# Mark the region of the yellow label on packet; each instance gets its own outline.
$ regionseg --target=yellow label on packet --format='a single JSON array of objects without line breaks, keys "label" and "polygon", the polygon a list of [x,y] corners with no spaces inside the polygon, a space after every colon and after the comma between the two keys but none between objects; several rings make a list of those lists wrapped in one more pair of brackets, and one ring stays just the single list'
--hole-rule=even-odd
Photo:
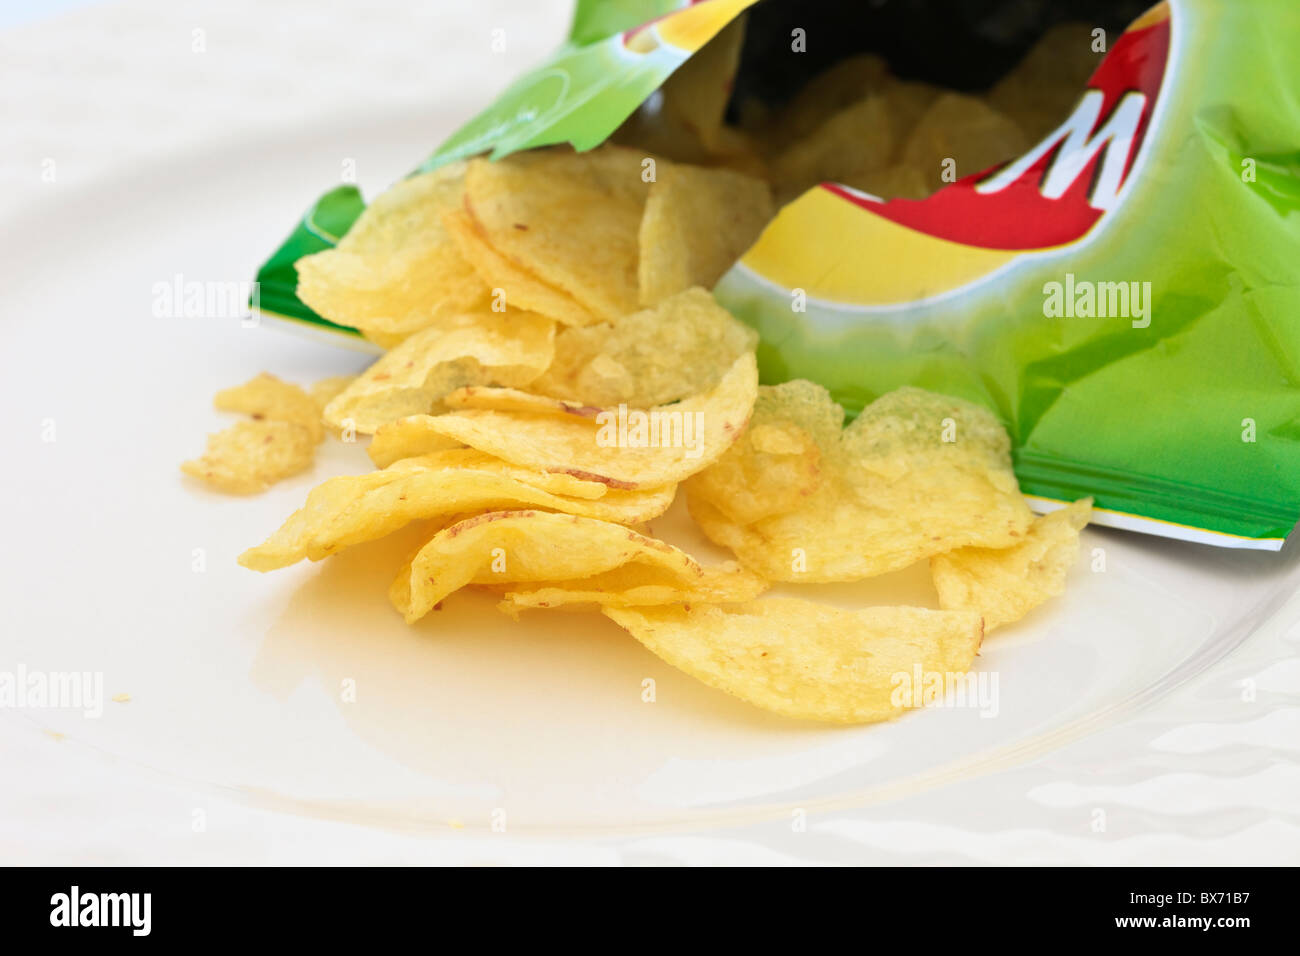
[{"label": "yellow label on packet", "polygon": [[[830,190],[819,188],[805,194],[782,210],[777,219],[742,259],[743,266],[788,289],[801,288],[812,298],[854,305],[883,305],[921,301],[963,286],[998,269],[1016,257],[1017,253],[962,244],[916,230],[884,218],[863,214],[863,210]],[[872,257],[888,264],[888,268],[864,269],[858,259],[842,255],[843,249],[873,250]]]},{"label": "yellow label on packet", "polygon": [[693,52],[702,47],[742,12],[752,6],[758,0],[703,0],[650,25],[662,42]]}]

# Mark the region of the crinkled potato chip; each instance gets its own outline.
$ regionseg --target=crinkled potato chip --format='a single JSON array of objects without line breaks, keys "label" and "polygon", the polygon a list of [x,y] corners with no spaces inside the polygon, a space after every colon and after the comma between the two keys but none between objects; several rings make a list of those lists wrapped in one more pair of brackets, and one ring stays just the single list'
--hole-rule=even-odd
[{"label": "crinkled potato chip", "polygon": [[316,404],[320,414],[322,415],[326,406],[338,395],[353,383],[358,376],[352,375],[342,375],[324,378],[314,383],[307,389],[307,393]]},{"label": "crinkled potato chip", "polygon": [[880,56],[873,54],[862,54],[843,59],[822,72],[802,87],[781,111],[774,132],[779,134],[785,142],[797,142],[814,134],[818,128],[835,114],[886,88],[891,80],[887,62]]},{"label": "crinkled potato chip", "polygon": [[486,305],[488,288],[461,254],[456,242],[441,223],[445,210],[461,208],[466,164],[456,163],[399,182],[374,200],[334,248],[297,260],[299,298],[326,319],[358,329],[386,348],[435,321],[441,315],[470,311]]},{"label": "crinkled potato chip", "polygon": [[663,660],[707,684],[770,711],[792,718],[855,723],[888,720],[925,701],[922,687],[910,698],[901,693],[916,674],[958,675],[970,669],[982,639],[980,615],[967,611],[939,611],[906,607],[874,607],[853,611],[792,598],[766,598],[743,604],[718,606],[702,605],[643,608],[605,608],[603,612]]},{"label": "crinkled potato chip", "polygon": [[614,493],[603,483],[586,480],[570,475],[553,473],[522,467],[468,447],[456,447],[431,452],[418,456],[401,459],[388,466],[387,471],[448,469],[453,468],[487,471],[503,474],[552,494],[588,499],[602,498]]},{"label": "crinkled potato chip", "polygon": [[890,115],[884,97],[873,95],[836,113],[805,139],[795,141],[780,154],[773,163],[773,173],[779,185],[777,199],[783,202],[823,182],[839,182],[888,165],[893,157],[895,144]]},{"label": "crinkled potato chip", "polygon": [[[578,378],[588,366],[602,355],[615,328],[614,324],[604,322],[582,327],[564,327],[557,331],[555,346],[555,358],[551,366],[528,387],[532,392],[581,404],[604,405],[611,404],[608,400],[601,402],[589,402],[580,397],[578,389]],[[618,327],[623,327],[630,322],[635,329],[640,313],[634,313],[618,321]],[[624,380],[628,373],[624,372],[619,380],[620,394],[630,390],[631,386]],[[654,330],[647,330],[652,336]]]},{"label": "crinkled potato chip", "polygon": [[483,281],[492,287],[494,297],[502,294],[509,305],[547,316],[565,325],[582,326],[599,322],[600,318],[580,304],[572,296],[548,283],[502,254],[488,242],[475,220],[465,210],[450,210],[444,216],[444,225],[457,242],[462,254],[472,265]]},{"label": "crinkled potato chip", "polygon": [[769,516],[787,513],[800,508],[806,499],[817,492],[822,482],[821,455],[818,436],[837,438],[840,425],[838,417],[833,418],[827,431],[811,432],[797,422],[774,417],[784,411],[781,403],[790,390],[777,387],[761,387],[750,425],[738,440],[714,465],[691,477],[688,486],[692,494],[716,507],[730,521],[746,526]]},{"label": "crinkled potato chip", "polygon": [[753,353],[743,354],[714,389],[673,404],[643,410],[623,408],[601,412],[596,419],[469,409],[425,418],[420,427],[506,460],[541,470],[571,474],[624,489],[656,487],[677,482],[711,464],[725,451],[745,427],[757,392],[757,369]]},{"label": "crinkled potato chip", "polygon": [[433,411],[442,397],[455,388],[470,384],[522,385],[536,378],[553,361],[555,326],[551,320],[530,312],[485,310],[444,316],[384,355],[328,404],[323,415],[330,427],[343,428],[350,421],[357,432],[371,435],[382,425],[410,415]]},{"label": "crinkled potato chip", "polygon": [[933,172],[930,179],[918,168],[899,163],[887,167],[863,172],[845,178],[842,184],[886,200],[900,198],[916,200],[924,198],[943,185],[937,171]]},{"label": "crinkled potato chip", "polygon": [[265,419],[240,422],[220,432],[209,435],[204,455],[198,459],[184,462],[180,468],[183,472],[206,482],[219,490],[234,494],[254,494],[264,490],[275,482],[303,471],[312,464],[318,437],[306,426],[292,422]]},{"label": "crinkled potato chip", "polygon": [[305,427],[317,442],[323,435],[320,408],[312,398],[297,385],[285,382],[270,374],[264,372],[242,385],[222,390],[214,397],[214,405],[218,410],[244,413],[256,420],[270,420],[294,423]]},{"label": "crinkled potato chip", "polygon": [[468,386],[453,391],[444,397],[443,404],[452,409],[478,409],[578,417],[593,419],[603,410],[598,407],[502,387],[478,386]]},{"label": "crinkled potato chip", "polygon": [[410,624],[421,618],[451,593],[467,585],[585,579],[630,564],[643,564],[659,573],[658,582],[685,586],[702,578],[703,572],[697,561],[677,548],[614,523],[558,513],[525,510],[485,513],[438,531],[399,573],[390,591],[390,599]]},{"label": "crinkled potato chip", "polygon": [[435,420],[430,416],[421,414],[404,417],[380,426],[375,432],[367,451],[374,464],[380,468],[387,468],[402,460],[426,455],[435,452],[465,448],[462,442],[446,437],[429,424]]},{"label": "crinkled potato chip", "polygon": [[768,183],[728,169],[712,169],[673,165],[658,169],[656,180],[650,187],[639,231],[640,255],[638,269],[639,299],[642,306],[651,306],[697,285],[712,288],[758,237],[775,212]]},{"label": "crinkled potato chip", "polygon": [[740,174],[770,182],[770,172],[759,141],[749,133],[729,126],[724,126],[718,133],[718,146],[706,160],[705,165],[715,168],[728,169]]},{"label": "crinkled potato chip", "polygon": [[[881,198],[922,198],[942,185],[939,168],[924,168],[899,160],[910,134],[942,89],[922,82],[899,80],[881,73],[865,85],[871,88],[862,98],[841,102],[836,112],[807,137],[793,139],[774,167],[779,197],[784,202],[823,180],[832,180]],[[872,143],[866,152],[846,145],[856,136]],[[873,73],[870,58],[856,70]]]},{"label": "crinkled potato chip", "polygon": [[[877,399],[842,433],[836,426],[844,414],[822,387],[800,380],[764,389],[752,423],[754,427],[791,422],[817,442],[821,480],[805,495],[800,463],[770,478],[764,474],[755,488],[755,503],[729,500],[736,487],[757,471],[744,444],[738,460],[724,464],[730,475],[694,478],[686,485],[691,514],[710,539],[733,550],[742,563],[770,580],[816,582],[855,580],[897,570],[929,556],[965,546],[1004,548],[1022,542],[1032,520],[1011,469],[1008,435],[990,411],[968,402],[914,388],[901,388]],[[757,514],[777,503],[782,510],[748,522],[728,517],[728,511],[752,507]]]},{"label": "crinkled potato chip", "polygon": [[686,585],[675,582],[654,584],[655,572],[641,565],[629,565],[581,580],[555,583],[532,589],[508,591],[498,606],[505,613],[517,619],[520,610],[565,607],[585,607],[598,606],[629,607],[703,603],[712,604],[734,603],[752,600],[766,590],[767,584],[763,579],[736,566],[704,568],[699,579]]},{"label": "crinkled potato chip", "polygon": [[960,179],[1003,163],[1023,153],[1029,144],[1018,125],[977,98],[958,93],[946,93],[935,100],[912,131],[902,151],[901,162],[928,175],[938,176],[949,159],[955,161],[955,176]]},{"label": "crinkled potato chip", "polygon": [[563,497],[546,492],[510,474],[488,469],[407,467],[331,479],[311,491],[305,505],[264,543],[241,554],[239,563],[256,571],[270,571],[307,558],[315,562],[355,544],[383,537],[414,521],[504,509],[537,507],[628,524],[641,523],[662,514],[673,500],[673,488],[636,493],[608,494],[596,499]]},{"label": "crinkled potato chip", "polygon": [[[513,156],[497,161],[471,160],[466,175],[465,208],[485,242],[514,265],[575,299],[585,309],[604,320],[613,320],[637,309],[638,232],[649,186],[642,178],[643,153],[614,146],[605,146],[584,154],[561,148],[535,151],[522,160]],[[489,280],[488,285],[505,289],[508,304],[520,305],[508,281]]]},{"label": "crinkled potato chip", "polygon": [[654,307],[624,317],[616,323],[559,331],[556,340],[556,359],[550,368],[529,386],[528,390],[577,403],[605,408],[623,404],[643,408],[678,400],[713,388],[734,360],[757,345],[757,334],[716,303],[709,292],[696,288],[674,295]]},{"label": "crinkled potato chip", "polygon": [[1039,604],[1064,592],[1066,574],[1077,558],[1079,534],[1091,517],[1092,499],[1087,498],[1036,519],[1020,544],[1003,549],[962,548],[931,558],[931,570],[941,605],[944,609],[967,609],[979,612],[984,616],[986,633],[1001,625],[1018,620]]},{"label": "crinkled potato chip", "polygon": [[891,79],[880,92],[888,114],[896,150],[895,160],[904,147],[910,134],[936,99],[945,92],[942,88],[925,82]]}]

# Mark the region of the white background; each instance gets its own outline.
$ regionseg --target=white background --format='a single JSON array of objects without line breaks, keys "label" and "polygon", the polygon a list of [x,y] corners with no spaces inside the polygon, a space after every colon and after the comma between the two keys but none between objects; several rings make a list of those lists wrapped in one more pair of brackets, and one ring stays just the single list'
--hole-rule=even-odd
[{"label": "white background", "polygon": [[[0,39],[0,211],[5,255],[0,333],[11,435],[5,460],[2,652],[92,658],[132,698],[85,731],[54,714],[0,712],[0,863],[388,862],[763,863],[1293,863],[1300,859],[1300,661],[1300,606],[1283,604],[1298,580],[1295,554],[1242,556],[1094,531],[1085,546],[1107,548],[1116,573],[1103,580],[1078,576],[1071,603],[998,648],[1008,695],[1039,686],[1037,706],[1079,712],[1070,724],[986,746],[977,761],[876,780],[858,800],[817,786],[849,752],[866,761],[878,743],[924,752],[927,734],[979,732],[950,714],[913,715],[902,729],[791,748],[786,728],[714,728],[737,714],[700,689],[690,727],[707,759],[676,753],[630,790],[687,808],[709,799],[741,810],[636,827],[574,825],[583,808],[544,795],[593,771],[569,740],[605,719],[603,677],[646,666],[631,649],[566,676],[560,718],[571,738],[532,740],[549,715],[509,712],[511,684],[474,670],[485,715],[467,734],[497,722],[519,733],[519,751],[542,746],[527,792],[565,824],[496,834],[452,816],[267,795],[249,776],[355,760],[356,790],[382,803],[409,778],[411,792],[441,792],[437,750],[417,754],[422,727],[400,746],[371,747],[340,722],[311,679],[286,696],[266,693],[258,656],[284,587],[223,565],[190,595],[169,561],[187,562],[192,530],[173,519],[206,523],[214,563],[300,501],[309,479],[251,502],[223,503],[183,485],[172,469],[220,421],[205,407],[212,390],[265,367],[305,380],[355,366],[357,359],[264,328],[237,341],[206,326],[161,329],[138,317],[150,277],[169,278],[172,266],[206,278],[246,278],[313,197],[336,181],[342,160],[353,159],[368,196],[402,174],[475,109],[562,38],[569,2],[147,2],[82,5],[44,17],[9,10]],[[258,752],[263,705],[316,715],[300,736],[303,753]],[[750,813],[742,801],[782,774],[809,780],[807,832],[791,827],[790,798]],[[57,470],[44,472],[31,436],[47,412],[61,420]],[[303,790],[335,797],[336,778],[292,770]],[[210,759],[225,729],[251,763]],[[381,652],[405,638],[356,633]],[[158,375],[160,412],[149,412],[148,372]],[[189,698],[211,708],[201,723],[177,704]],[[491,52],[493,29],[506,30],[507,53]],[[460,756],[497,750],[471,739]],[[40,177],[51,158],[59,171],[53,184]],[[618,819],[618,795],[601,809]]]}]

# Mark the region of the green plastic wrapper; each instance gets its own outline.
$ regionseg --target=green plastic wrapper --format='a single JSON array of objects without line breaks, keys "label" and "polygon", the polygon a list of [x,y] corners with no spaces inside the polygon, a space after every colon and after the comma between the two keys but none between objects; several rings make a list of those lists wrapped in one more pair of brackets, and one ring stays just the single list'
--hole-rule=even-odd
[{"label": "green plastic wrapper", "polygon": [[[1040,511],[1089,495],[1096,499],[1095,523],[1221,546],[1278,549],[1300,516],[1300,44],[1300,4],[1292,0],[1171,0],[1149,9],[1108,40],[1105,56],[1059,124],[1015,160],[955,180],[926,199],[885,199],[827,182],[792,200],[714,290],[718,300],[760,332],[759,366],[765,383],[805,377],[826,385],[851,415],[888,390],[911,384],[983,403],[998,413],[1011,434],[1021,488]],[[523,76],[419,165],[420,171],[475,154],[503,155],[558,142],[589,150],[603,142],[703,46],[756,5],[754,0],[579,2],[569,40],[551,60]],[[296,259],[332,246],[364,208],[356,189],[344,186],[322,196],[258,274],[262,311],[359,340],[354,332],[318,317],[294,295]]]}]

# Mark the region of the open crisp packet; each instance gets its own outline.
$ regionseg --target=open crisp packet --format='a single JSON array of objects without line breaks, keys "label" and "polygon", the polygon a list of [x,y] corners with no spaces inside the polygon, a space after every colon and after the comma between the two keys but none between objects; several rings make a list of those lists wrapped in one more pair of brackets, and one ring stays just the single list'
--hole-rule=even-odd
[{"label": "open crisp packet", "polygon": [[[937,21],[922,3],[649,0],[579,4],[569,41],[368,207],[352,186],[323,195],[258,275],[261,311],[385,354],[359,377],[310,390],[260,378],[217,404],[255,417],[222,434],[187,471],[229,490],[254,491],[306,467],[319,435],[370,436],[371,472],[327,480],[242,564],[264,572],[420,525],[426,541],[396,573],[389,598],[410,624],[466,590],[491,593],[506,614],[599,610],[659,656],[714,687],[785,716],[838,721],[888,720],[903,711],[890,680],[916,666],[958,674],[974,667],[982,640],[1065,591],[1088,522],[1221,546],[1279,549],[1300,512],[1300,195],[1300,67],[1284,46],[1300,25],[1300,9],[1279,0],[1240,4],[1098,0],[1076,21],[976,13],[959,4]],[[938,607],[839,609],[765,589],[860,580],[920,565],[933,577]],[[698,530],[736,560],[708,565],[650,528],[681,489]],[[301,438],[302,449],[267,466],[255,452],[273,430]]]}]

